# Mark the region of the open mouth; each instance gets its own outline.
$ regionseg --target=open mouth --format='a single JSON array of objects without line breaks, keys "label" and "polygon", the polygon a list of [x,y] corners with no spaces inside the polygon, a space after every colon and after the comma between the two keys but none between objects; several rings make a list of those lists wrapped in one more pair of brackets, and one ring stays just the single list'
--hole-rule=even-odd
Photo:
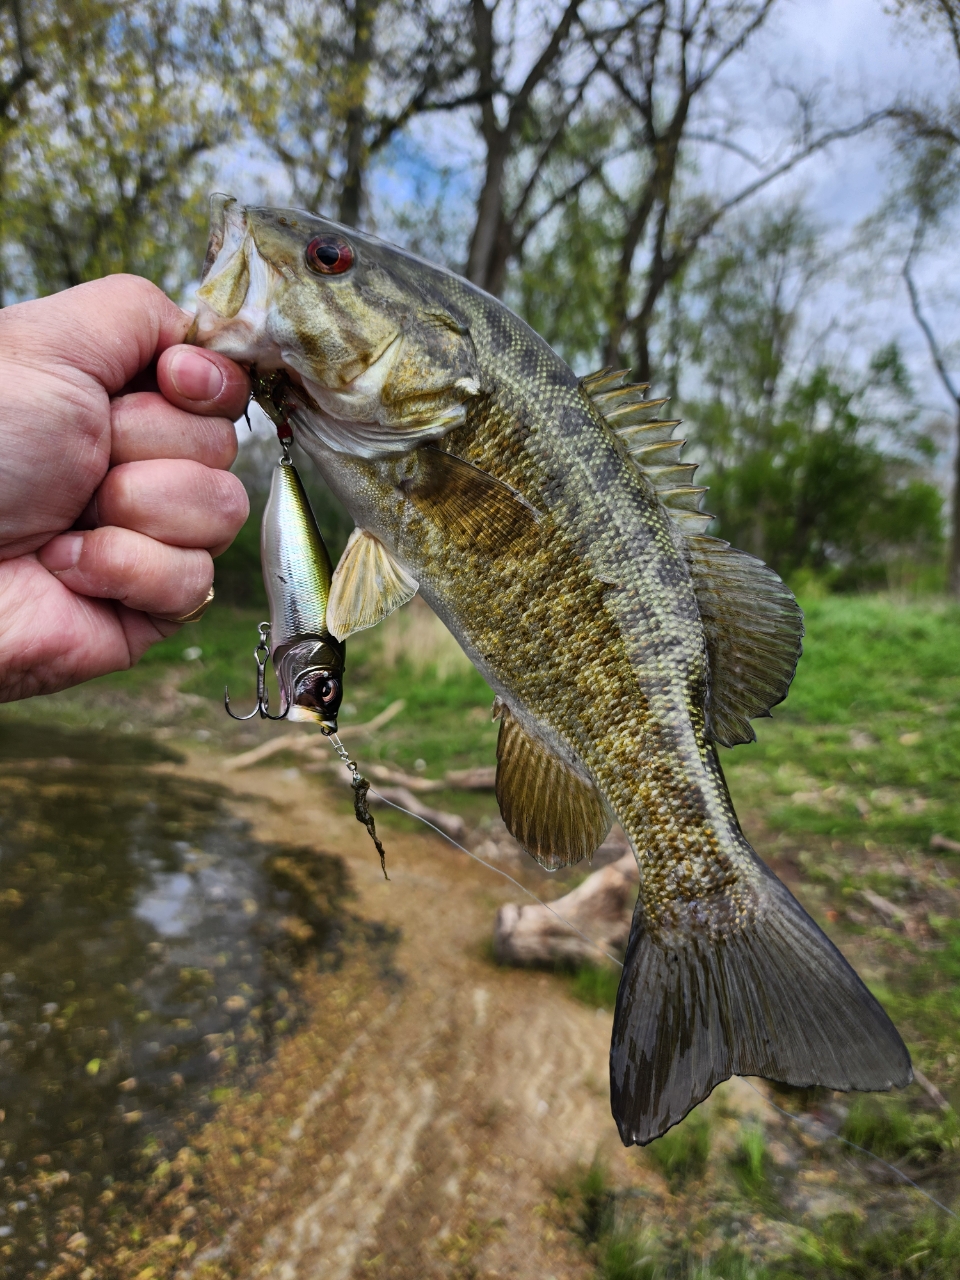
[{"label": "open mouth", "polygon": [[281,275],[262,258],[249,231],[246,212],[233,197],[217,194],[211,199],[211,230],[197,298],[197,311],[190,337],[196,344],[218,351],[243,364],[256,364],[261,368],[279,368],[283,363],[279,349],[269,330],[270,315],[278,285],[283,282]]}]

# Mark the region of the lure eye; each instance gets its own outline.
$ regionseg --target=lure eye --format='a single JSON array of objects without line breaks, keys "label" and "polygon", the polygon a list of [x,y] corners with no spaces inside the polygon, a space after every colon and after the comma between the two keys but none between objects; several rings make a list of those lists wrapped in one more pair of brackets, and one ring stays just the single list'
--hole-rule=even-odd
[{"label": "lure eye", "polygon": [[339,681],[332,677],[328,677],[322,681],[317,691],[321,703],[324,707],[328,707],[335,702],[339,702],[340,694],[340,688]]},{"label": "lure eye", "polygon": [[337,235],[324,235],[316,237],[310,241],[306,249],[306,261],[311,270],[322,275],[336,275],[343,274],[351,268],[354,262],[354,253],[347,241]]}]

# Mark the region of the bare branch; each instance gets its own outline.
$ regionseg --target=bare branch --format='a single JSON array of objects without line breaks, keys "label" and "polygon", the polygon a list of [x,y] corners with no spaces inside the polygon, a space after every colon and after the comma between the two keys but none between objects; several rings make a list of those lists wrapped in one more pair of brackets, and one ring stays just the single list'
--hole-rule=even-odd
[{"label": "bare branch", "polygon": [[902,272],[907,289],[914,317],[926,340],[931,357],[941,381],[954,403],[960,407],[960,391],[949,374],[942,351],[930,324],[923,312],[913,273],[913,265],[922,241],[922,230],[920,222],[918,222]]}]

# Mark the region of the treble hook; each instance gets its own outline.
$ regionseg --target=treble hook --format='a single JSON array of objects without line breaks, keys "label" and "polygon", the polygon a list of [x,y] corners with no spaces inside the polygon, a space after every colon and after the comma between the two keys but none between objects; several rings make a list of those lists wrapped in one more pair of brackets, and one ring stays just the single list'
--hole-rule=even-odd
[{"label": "treble hook", "polygon": [[270,625],[267,621],[259,625],[259,641],[255,651],[255,657],[257,665],[257,703],[253,711],[243,716],[235,714],[231,708],[228,687],[225,685],[224,703],[227,713],[236,720],[245,721],[253,718],[259,713],[261,718],[277,721],[285,719],[289,711],[289,706],[279,715],[274,716],[269,713],[269,696],[266,687],[265,670],[270,651],[269,641]]}]

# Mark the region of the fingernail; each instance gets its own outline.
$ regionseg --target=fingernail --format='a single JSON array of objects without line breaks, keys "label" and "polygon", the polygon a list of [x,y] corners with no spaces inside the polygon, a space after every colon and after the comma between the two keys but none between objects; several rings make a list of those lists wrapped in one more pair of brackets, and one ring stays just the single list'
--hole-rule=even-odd
[{"label": "fingernail", "polygon": [[215,399],[223,389],[224,383],[223,375],[217,364],[195,349],[185,349],[177,352],[172,357],[169,369],[170,376],[176,391],[186,399],[202,402]]},{"label": "fingernail", "polygon": [[39,551],[38,557],[42,565],[53,573],[62,572],[72,568],[77,564],[83,544],[83,534],[70,532],[54,538]]}]

